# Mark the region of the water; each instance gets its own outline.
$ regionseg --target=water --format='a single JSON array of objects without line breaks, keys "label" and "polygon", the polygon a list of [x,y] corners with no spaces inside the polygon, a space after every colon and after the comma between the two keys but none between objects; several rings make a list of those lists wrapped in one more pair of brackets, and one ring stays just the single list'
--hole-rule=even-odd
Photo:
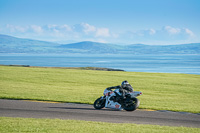
[{"label": "water", "polygon": [[28,54],[0,54],[0,64],[7,65],[26,65],[35,66],[58,67],[100,67],[120,69],[127,71],[144,72],[149,72],[172,73],[179,73],[196,74],[200,74],[200,55],[115,55],[92,55],[81,54],[51,55],[46,55],[38,54],[40,55]]}]

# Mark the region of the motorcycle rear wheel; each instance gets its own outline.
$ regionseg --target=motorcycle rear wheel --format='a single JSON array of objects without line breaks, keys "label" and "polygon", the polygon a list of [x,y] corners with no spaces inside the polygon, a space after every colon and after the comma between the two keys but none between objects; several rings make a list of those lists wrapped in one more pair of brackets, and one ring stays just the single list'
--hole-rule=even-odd
[{"label": "motorcycle rear wheel", "polygon": [[125,103],[124,105],[124,109],[127,111],[132,111],[136,110],[139,106],[139,100],[137,98],[133,98],[133,103],[128,103],[130,104]]},{"label": "motorcycle rear wheel", "polygon": [[105,99],[99,98],[94,102],[94,108],[97,109],[103,109],[101,108],[105,107]]}]

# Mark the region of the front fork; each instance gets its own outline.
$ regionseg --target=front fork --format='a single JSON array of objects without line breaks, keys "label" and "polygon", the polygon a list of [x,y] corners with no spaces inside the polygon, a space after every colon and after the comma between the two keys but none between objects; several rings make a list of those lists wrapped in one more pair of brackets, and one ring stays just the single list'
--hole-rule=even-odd
[{"label": "front fork", "polygon": [[101,96],[100,99],[101,103],[103,101],[104,103],[104,100],[106,105],[106,103],[105,99],[106,101],[106,96]]},{"label": "front fork", "polygon": [[105,99],[107,97],[105,96],[101,96],[100,99],[101,100]]}]

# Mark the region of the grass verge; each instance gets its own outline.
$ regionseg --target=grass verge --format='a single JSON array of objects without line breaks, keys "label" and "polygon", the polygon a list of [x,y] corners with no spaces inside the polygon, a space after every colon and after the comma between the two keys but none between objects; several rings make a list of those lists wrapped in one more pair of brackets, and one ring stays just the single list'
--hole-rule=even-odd
[{"label": "grass verge", "polygon": [[37,100],[52,101],[67,102],[82,103],[93,104],[94,100],[101,96],[105,88],[111,86],[118,85],[124,80],[128,80],[132,85],[136,91],[142,91],[143,95],[139,97],[141,103],[140,108],[147,109],[163,110],[180,111],[196,113],[200,113],[200,105],[199,107],[200,99],[200,75],[184,74],[155,73],[130,72],[110,71],[96,71],[90,70],[68,69],[46,68],[17,67],[11,66],[0,66],[0,98],[11,99],[28,99]]},{"label": "grass verge", "polygon": [[104,132],[108,133],[127,132],[147,133],[154,132],[163,133],[167,132],[174,133],[189,133],[187,132],[194,133],[199,133],[200,129],[198,128],[178,127],[160,126],[156,125],[152,125],[132,124],[123,124],[99,122],[84,121],[76,120],[71,120],[51,119],[45,119],[25,118],[18,118],[0,117],[0,132],[2,133],[17,132],[31,132],[50,133],[48,132],[56,133],[60,133],[65,132],[70,133],[74,132],[79,133],[88,133],[88,131],[92,133],[100,133]]}]

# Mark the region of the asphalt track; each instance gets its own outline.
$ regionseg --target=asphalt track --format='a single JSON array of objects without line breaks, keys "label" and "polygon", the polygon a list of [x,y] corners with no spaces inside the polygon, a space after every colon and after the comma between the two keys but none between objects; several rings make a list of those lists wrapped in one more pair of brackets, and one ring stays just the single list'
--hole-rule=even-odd
[{"label": "asphalt track", "polygon": [[120,123],[124,123],[147,124],[159,125],[170,126],[176,126],[195,127],[200,128],[200,114],[196,114],[180,112],[162,111],[156,111],[138,110],[131,112],[114,110],[110,109],[105,109],[98,110],[94,109],[92,105],[83,104],[61,103],[51,103],[31,101],[15,100],[8,100],[0,99],[0,117],[13,117],[36,118],[48,118],[71,119],[75,120],[98,121],[107,122]]}]

